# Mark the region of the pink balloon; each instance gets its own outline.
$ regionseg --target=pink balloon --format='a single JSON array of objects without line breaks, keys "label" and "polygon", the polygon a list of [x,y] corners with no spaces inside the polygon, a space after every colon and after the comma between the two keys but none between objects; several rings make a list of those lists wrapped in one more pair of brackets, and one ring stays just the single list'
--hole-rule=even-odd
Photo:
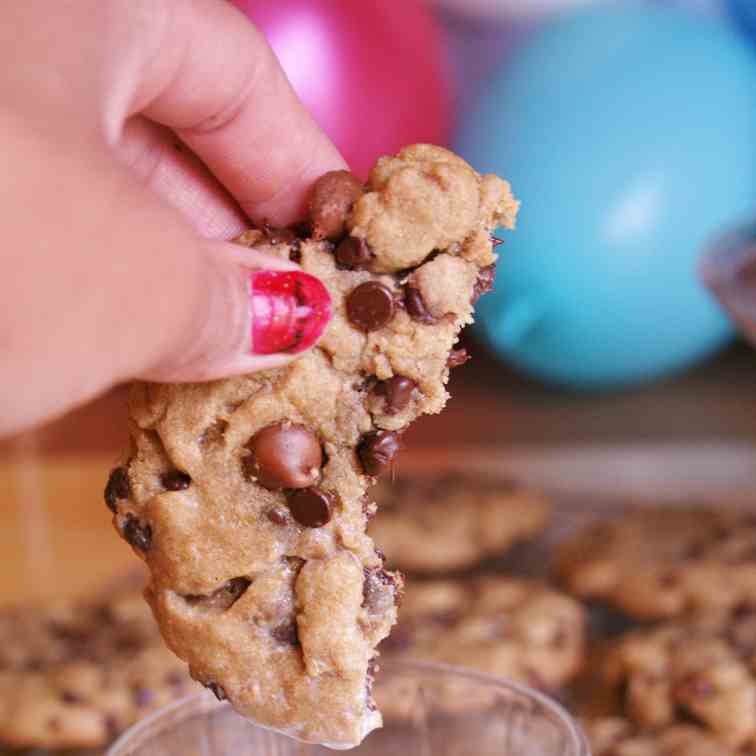
[{"label": "pink balloon", "polygon": [[434,19],[421,0],[390,2],[383,0],[232,0],[265,34],[279,57],[295,89],[318,121],[342,152],[355,173],[364,177],[378,155],[395,152],[405,144],[416,142],[446,143],[449,137],[451,102],[441,33]]}]

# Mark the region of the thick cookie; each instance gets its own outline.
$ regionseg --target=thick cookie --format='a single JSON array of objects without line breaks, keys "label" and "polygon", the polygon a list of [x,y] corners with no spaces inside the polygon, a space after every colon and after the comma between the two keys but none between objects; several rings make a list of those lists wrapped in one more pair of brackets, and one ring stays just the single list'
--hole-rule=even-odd
[{"label": "thick cookie", "polygon": [[617,640],[607,654],[600,672],[607,689],[603,695],[618,695],[624,716],[644,729],[664,728],[680,723],[696,723],[713,737],[731,748],[756,747],[756,610],[743,607],[732,613],[719,613],[632,632]]},{"label": "thick cookie", "polygon": [[672,617],[704,609],[733,607],[744,601],[756,600],[756,519],[754,515],[723,508],[719,510],[693,509],[643,509],[626,514],[618,519],[597,524],[563,545],[557,559],[557,571],[566,586],[579,597],[605,600],[633,617],[648,619]]},{"label": "thick cookie", "polygon": [[140,593],[135,593],[92,604],[59,603],[45,608],[22,608],[5,610],[0,615],[0,743],[20,748],[86,748],[104,745],[144,715],[191,692],[196,686],[189,678],[181,661],[165,648],[154,620]]},{"label": "thick cookie", "polygon": [[378,513],[369,528],[369,533],[385,554],[389,565],[405,571],[419,573],[440,573],[474,566],[487,557],[501,555],[513,544],[539,534],[547,524],[550,508],[548,501],[536,491],[484,475],[452,473],[430,477],[404,477],[380,482],[372,492],[378,502]]},{"label": "thick cookie", "polygon": [[684,724],[675,725],[657,730],[641,730],[619,716],[600,719],[584,721],[583,726],[590,745],[593,756],[736,756],[737,752],[714,739],[702,729],[694,725]]},{"label": "thick cookie", "polygon": [[296,238],[293,233],[249,231],[238,242],[298,261],[304,270],[319,277],[330,291],[334,316],[318,346],[285,368],[204,384],[135,386],[130,403],[132,447],[127,463],[113,472],[105,494],[119,532],[147,562],[152,576],[148,596],[167,643],[189,664],[192,674],[250,719],[303,740],[343,747],[355,745],[382,721],[370,695],[374,650],[395,621],[402,578],[387,571],[365,531],[369,509],[365,491],[398,451],[402,431],[418,416],[443,409],[450,364],[460,361],[454,349],[461,328],[472,321],[474,300],[491,286],[495,257],[490,232],[498,226],[512,227],[517,206],[506,183],[494,176],[479,176],[463,160],[440,148],[419,144],[378,162],[365,188],[343,173],[326,175],[314,188],[311,216],[312,238]]},{"label": "thick cookie", "polygon": [[503,576],[488,576],[482,578],[438,580],[410,583],[406,589],[399,625],[381,647],[382,658],[406,658],[457,665],[519,681],[550,691],[556,690],[576,676],[582,666],[585,637],[585,612],[578,602],[537,581]]}]

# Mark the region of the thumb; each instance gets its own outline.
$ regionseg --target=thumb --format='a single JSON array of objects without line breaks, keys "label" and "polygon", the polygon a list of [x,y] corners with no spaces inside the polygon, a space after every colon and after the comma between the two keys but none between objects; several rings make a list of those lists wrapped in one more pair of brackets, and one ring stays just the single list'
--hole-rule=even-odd
[{"label": "thumb", "polygon": [[[164,381],[196,381],[279,366],[316,341],[330,318],[330,300],[323,283],[299,270],[292,262],[234,244],[200,238],[173,209],[163,204],[106,154],[101,161],[69,151],[45,151],[42,144],[23,151],[29,159],[14,186],[14,193],[1,198],[11,203],[6,216],[10,221],[0,263],[9,273],[1,290],[7,301],[0,318],[0,341],[3,347],[0,382],[5,388],[0,414],[0,433],[18,430],[80,403],[118,382],[136,377]],[[40,202],[45,210],[44,228],[30,235],[29,229],[39,228]],[[49,177],[42,187],[38,175]]]}]

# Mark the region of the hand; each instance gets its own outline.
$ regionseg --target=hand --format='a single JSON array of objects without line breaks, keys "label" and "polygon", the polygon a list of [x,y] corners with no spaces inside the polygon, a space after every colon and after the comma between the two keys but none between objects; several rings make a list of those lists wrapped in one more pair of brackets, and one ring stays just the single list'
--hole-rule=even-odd
[{"label": "hand", "polygon": [[[26,0],[4,4],[0,13],[0,138],[3,159],[0,183],[0,390],[0,435],[29,426],[89,398],[113,384],[136,377],[164,381],[202,380],[285,364],[295,352],[312,345],[329,318],[328,294],[318,280],[299,272],[255,276],[254,271],[297,271],[296,265],[225,242],[255,221],[284,226],[302,217],[310,184],[324,172],[345,167],[343,160],[300,103],[261,34],[225,0]],[[292,276],[303,276],[309,304],[306,342],[294,341],[259,315],[272,302],[282,306],[284,318],[294,315],[291,300],[277,295]]]}]

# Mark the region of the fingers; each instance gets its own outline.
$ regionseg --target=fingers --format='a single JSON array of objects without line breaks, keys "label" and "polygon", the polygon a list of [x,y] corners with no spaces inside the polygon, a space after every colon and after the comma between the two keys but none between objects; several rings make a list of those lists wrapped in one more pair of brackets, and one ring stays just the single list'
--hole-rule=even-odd
[{"label": "fingers", "polygon": [[[0,342],[3,348],[0,377],[5,392],[0,405],[0,432],[12,432],[85,400],[114,383],[134,377],[177,381],[202,380],[284,364],[296,353],[312,345],[328,322],[330,301],[322,283],[300,272],[289,260],[268,257],[234,244],[203,239],[188,228],[176,211],[159,202],[103,149],[101,156],[69,144],[63,149],[20,129],[9,134],[0,121],[0,135],[11,156],[5,166],[7,181],[0,185],[0,200],[5,208],[4,241],[0,249],[0,265],[5,274],[4,305],[0,313]],[[42,223],[38,211],[40,205],[48,210]]]},{"label": "fingers", "polygon": [[201,162],[170,130],[140,116],[136,116],[127,121],[116,149],[116,155],[138,178],[143,185],[161,196],[176,208],[199,234],[208,238],[229,239],[238,235],[249,226],[249,222],[235,201]]},{"label": "fingers", "polygon": [[139,112],[171,128],[196,152],[234,197],[246,213],[257,221],[267,220],[276,225],[285,225],[301,218],[312,181],[329,170],[345,167],[343,159],[298,99],[264,37],[231,4],[222,0],[154,0],[154,14],[161,14],[160,32],[140,48],[139,75],[134,77],[130,95],[118,99],[129,109],[123,116]]}]

